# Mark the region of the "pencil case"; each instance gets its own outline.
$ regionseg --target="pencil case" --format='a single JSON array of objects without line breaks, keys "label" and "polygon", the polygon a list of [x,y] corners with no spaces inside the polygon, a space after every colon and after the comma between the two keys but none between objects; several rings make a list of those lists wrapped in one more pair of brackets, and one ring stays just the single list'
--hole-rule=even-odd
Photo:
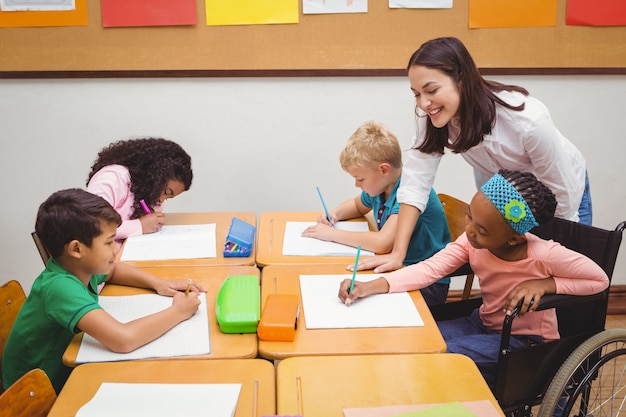
[{"label": "pencil case", "polygon": [[223,256],[226,257],[247,257],[251,254],[254,242],[255,226],[234,217],[231,223],[224,247]]},{"label": "pencil case", "polygon": [[267,298],[265,305],[263,309],[257,331],[259,339],[269,341],[294,341],[300,308],[299,295],[293,294],[270,294]]},{"label": "pencil case", "polygon": [[222,332],[225,333],[256,333],[260,315],[260,286],[258,277],[254,275],[229,276],[222,284],[218,292],[216,300],[216,319]]}]

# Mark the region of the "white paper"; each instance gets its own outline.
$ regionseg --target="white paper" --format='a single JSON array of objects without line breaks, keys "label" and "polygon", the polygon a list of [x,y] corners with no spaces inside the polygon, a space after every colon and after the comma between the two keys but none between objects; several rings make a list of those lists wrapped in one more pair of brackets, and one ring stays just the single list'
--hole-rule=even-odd
[{"label": "white paper", "polygon": [[103,382],[93,398],[78,410],[76,417],[170,417],[174,416],[197,417],[233,417],[235,412],[242,384],[168,384],[146,383],[111,383]]},{"label": "white paper", "polygon": [[[161,357],[168,357],[209,354],[210,350],[208,317],[207,310],[206,293],[199,293],[201,303],[195,314],[187,320],[180,323],[162,336],[147,344],[129,353],[114,353],[88,334],[84,334],[76,359],[76,363],[117,361]],[[154,294],[143,294],[130,296],[99,296],[99,303],[103,309],[120,322],[125,323],[163,310],[171,306],[173,298]]]},{"label": "white paper", "polygon": [[453,0],[389,0],[389,7],[392,8],[452,8],[453,4]]},{"label": "white paper", "polygon": [[318,14],[341,13],[366,13],[368,10],[368,0],[303,0],[303,14]]},{"label": "white paper", "polygon": [[216,224],[196,224],[194,225],[165,225],[159,232],[137,236],[127,237],[121,258],[122,261],[140,261],[186,259],[216,258]]},{"label": "white paper", "polygon": [[5,11],[61,11],[76,10],[75,4],[75,0],[0,0],[0,10]]},{"label": "white paper", "polygon": [[[343,274],[341,275],[300,275],[300,284],[306,329],[313,329],[399,327],[420,327],[424,325],[423,321],[413,301],[407,292],[386,294],[379,294],[359,299],[348,307],[338,299],[339,284],[345,279],[351,279],[353,274]],[[356,281],[370,281],[378,278],[383,275],[356,275]]]},{"label": "white paper", "polygon": [[[333,242],[329,242],[313,238],[301,236],[302,232],[308,227],[317,224],[314,222],[287,222],[286,225],[283,243],[283,256],[356,256],[357,248]],[[370,230],[367,222],[355,222],[341,221],[334,225],[337,229],[358,232],[366,232]],[[361,250],[360,256],[374,256],[373,252]]]}]

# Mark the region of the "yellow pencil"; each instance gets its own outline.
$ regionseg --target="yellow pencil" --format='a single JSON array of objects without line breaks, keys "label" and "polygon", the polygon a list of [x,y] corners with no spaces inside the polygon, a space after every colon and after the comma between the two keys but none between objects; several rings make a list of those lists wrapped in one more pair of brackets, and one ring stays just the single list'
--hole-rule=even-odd
[{"label": "yellow pencil", "polygon": [[192,282],[192,280],[190,279],[188,279],[186,291],[185,289],[185,294],[186,296],[189,292]]}]

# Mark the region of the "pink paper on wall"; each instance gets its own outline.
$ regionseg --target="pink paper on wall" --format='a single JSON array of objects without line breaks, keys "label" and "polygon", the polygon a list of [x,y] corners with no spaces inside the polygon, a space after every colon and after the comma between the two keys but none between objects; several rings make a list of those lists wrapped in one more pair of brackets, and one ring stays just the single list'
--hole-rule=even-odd
[{"label": "pink paper on wall", "polygon": [[567,0],[566,25],[607,26],[611,26],[626,25],[626,2],[618,0]]},{"label": "pink paper on wall", "polygon": [[104,27],[160,26],[193,25],[197,24],[197,9],[195,0],[101,0],[102,19]]}]

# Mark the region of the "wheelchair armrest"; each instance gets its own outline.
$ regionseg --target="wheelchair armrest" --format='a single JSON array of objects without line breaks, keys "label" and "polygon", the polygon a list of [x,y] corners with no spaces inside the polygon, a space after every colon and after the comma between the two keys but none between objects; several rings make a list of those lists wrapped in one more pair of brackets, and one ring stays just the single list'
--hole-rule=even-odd
[{"label": "wheelchair armrest", "polygon": [[[591,295],[577,295],[551,294],[545,295],[541,298],[535,311],[540,311],[549,309],[574,305],[582,303],[604,299],[607,295],[607,291],[603,291],[599,293]],[[502,352],[509,349],[509,344],[511,333],[511,329],[514,318],[518,316],[522,303],[523,299],[510,315],[505,316],[503,324],[500,351]]]},{"label": "wheelchair armrest", "polygon": [[594,301],[606,298],[606,291],[591,295],[576,295],[554,294],[545,295],[541,298],[536,310],[537,311],[573,305],[590,301]]}]

